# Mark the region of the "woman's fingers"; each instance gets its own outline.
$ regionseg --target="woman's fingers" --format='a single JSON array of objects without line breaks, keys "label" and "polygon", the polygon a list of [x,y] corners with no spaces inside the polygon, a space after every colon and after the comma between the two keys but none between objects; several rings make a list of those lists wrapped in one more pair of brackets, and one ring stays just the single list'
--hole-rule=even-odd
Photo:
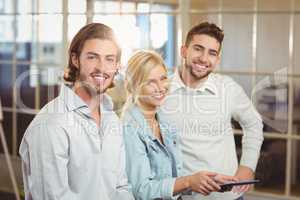
[{"label": "woman's fingers", "polygon": [[220,184],[216,184],[218,183],[213,179],[209,178],[207,181],[208,184],[210,185],[211,191],[217,191],[221,189],[219,185]]}]

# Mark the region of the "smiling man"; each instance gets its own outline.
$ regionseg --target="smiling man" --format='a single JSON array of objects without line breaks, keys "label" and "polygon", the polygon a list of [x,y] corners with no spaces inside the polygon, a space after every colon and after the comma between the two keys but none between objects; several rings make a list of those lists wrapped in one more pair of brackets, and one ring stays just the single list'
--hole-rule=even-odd
[{"label": "smiling man", "polygon": [[[185,43],[181,49],[181,55],[184,61],[183,65],[179,70],[175,72],[170,90],[170,94],[161,109],[164,116],[171,124],[180,130],[180,141],[183,154],[183,163],[185,172],[190,174],[200,170],[211,171],[227,175],[235,176],[239,180],[253,179],[263,139],[262,124],[262,120],[249,99],[241,87],[228,76],[212,73],[215,68],[220,61],[220,55],[221,47],[224,35],[222,30],[214,24],[205,22],[195,26],[188,32]],[[239,198],[240,194],[249,190],[250,186],[248,185],[234,189],[237,194],[231,192],[221,193],[212,193],[206,197],[199,194],[184,197],[184,199],[192,199],[231,200]],[[239,165],[237,160],[233,130],[231,124],[232,119],[237,120],[243,129],[242,150],[242,155]]]},{"label": "smiling man", "polygon": [[108,26],[98,23],[92,23],[82,28],[72,40],[69,51],[69,61],[64,78],[67,83],[62,86],[59,96],[47,104],[37,115],[31,123],[25,133],[19,150],[22,160],[24,185],[26,200],[81,200],[85,199],[92,200],[116,200],[121,199],[130,200],[134,199],[129,190],[125,168],[125,154],[121,127],[118,118],[112,110],[112,104],[105,92],[112,84],[114,77],[118,70],[121,53],[114,36],[113,32]]}]

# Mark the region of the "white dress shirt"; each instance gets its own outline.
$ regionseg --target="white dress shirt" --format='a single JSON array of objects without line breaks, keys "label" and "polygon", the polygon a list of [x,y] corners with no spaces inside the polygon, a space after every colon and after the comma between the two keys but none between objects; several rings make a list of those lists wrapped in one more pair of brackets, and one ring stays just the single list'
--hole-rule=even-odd
[{"label": "white dress shirt", "polygon": [[[211,73],[206,81],[200,87],[193,89],[186,86],[182,81],[178,72],[175,72],[170,89],[170,93],[161,109],[164,114],[165,119],[179,130],[180,136],[180,143],[183,155],[183,165],[185,172],[189,174],[204,170],[215,172],[228,175],[235,175],[238,165],[233,130],[231,123],[232,118],[239,122],[243,130],[242,149],[242,155],[240,165],[246,166],[255,171],[263,138],[262,126],[262,121],[260,116],[243,90],[237,83],[227,76]],[[198,194],[188,197],[184,199],[214,199],[231,200],[239,197],[229,192],[225,193],[213,193],[207,197]]]},{"label": "white dress shirt", "polygon": [[110,100],[104,95],[101,106],[101,122],[100,129],[92,118],[88,106],[71,89],[64,85],[61,90],[60,95],[44,107],[33,120],[26,131],[19,150],[22,159],[23,167],[23,177],[26,200],[117,200],[121,199],[128,200],[133,198],[128,185],[125,167],[125,148],[123,142],[121,125],[118,118],[112,110]]}]

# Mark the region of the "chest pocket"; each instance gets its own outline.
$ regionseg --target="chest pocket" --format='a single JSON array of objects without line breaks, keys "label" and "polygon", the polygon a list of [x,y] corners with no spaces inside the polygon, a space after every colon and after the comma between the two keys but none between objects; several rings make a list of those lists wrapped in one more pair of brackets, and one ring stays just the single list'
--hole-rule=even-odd
[{"label": "chest pocket", "polygon": [[156,142],[157,141],[153,140],[150,136],[142,136],[141,139],[143,142],[146,148],[146,152],[148,157],[151,163],[151,161],[157,159],[157,157],[162,156],[160,155],[162,152],[160,148]]},{"label": "chest pocket", "polygon": [[174,163],[173,164],[176,168],[176,176],[181,176],[182,174],[182,164],[183,166],[182,159],[181,151],[179,148],[179,137],[177,133],[177,131],[170,130],[165,138],[165,143],[167,148],[169,152],[171,157],[172,157]]},{"label": "chest pocket", "polygon": [[150,164],[151,172],[151,178],[154,179],[158,179],[163,178],[169,165],[167,156],[166,156],[164,151],[159,146],[158,141],[154,140],[151,136],[145,135],[147,136],[142,135],[140,137],[143,142],[145,146],[147,156]]}]

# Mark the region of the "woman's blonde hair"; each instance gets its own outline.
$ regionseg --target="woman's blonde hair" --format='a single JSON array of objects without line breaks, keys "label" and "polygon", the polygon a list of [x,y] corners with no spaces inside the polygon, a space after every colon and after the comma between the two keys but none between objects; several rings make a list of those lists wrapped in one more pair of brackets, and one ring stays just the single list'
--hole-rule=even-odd
[{"label": "woman's blonde hair", "polygon": [[125,82],[127,93],[127,101],[124,107],[124,109],[128,108],[129,104],[136,103],[137,98],[143,85],[147,79],[152,69],[153,69],[158,66],[162,66],[167,72],[167,68],[162,58],[159,54],[154,51],[148,50],[139,50],[130,58],[128,62],[127,67],[125,78]]}]

